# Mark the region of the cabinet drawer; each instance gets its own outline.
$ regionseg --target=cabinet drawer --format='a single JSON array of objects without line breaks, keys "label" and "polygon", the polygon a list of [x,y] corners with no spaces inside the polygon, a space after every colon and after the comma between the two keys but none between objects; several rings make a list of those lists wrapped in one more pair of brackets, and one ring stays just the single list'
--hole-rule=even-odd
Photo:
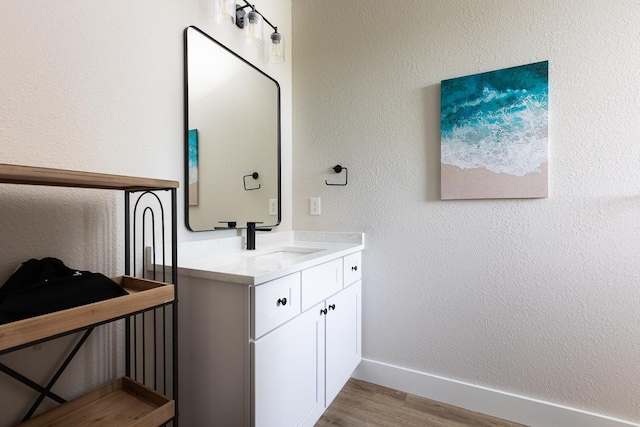
[{"label": "cabinet drawer", "polygon": [[300,313],[300,273],[295,273],[251,288],[252,313],[253,313],[251,325],[251,338],[256,339],[294,317]]},{"label": "cabinet drawer", "polygon": [[343,263],[342,258],[335,260],[302,271],[302,310],[304,311],[331,295],[335,294],[343,288]]},{"label": "cabinet drawer", "polygon": [[361,279],[362,270],[361,267],[361,252],[357,252],[350,255],[344,257],[344,285],[347,286]]}]

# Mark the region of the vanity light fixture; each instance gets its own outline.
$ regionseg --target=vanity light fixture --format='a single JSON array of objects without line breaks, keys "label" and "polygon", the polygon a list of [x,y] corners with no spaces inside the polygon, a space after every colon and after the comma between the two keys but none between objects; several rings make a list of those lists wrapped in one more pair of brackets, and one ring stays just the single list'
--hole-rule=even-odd
[{"label": "vanity light fixture", "polygon": [[[278,32],[277,27],[272,24],[251,4],[246,0],[242,0],[244,5],[236,5],[234,0],[214,0],[214,20],[218,23],[234,23],[244,31],[244,44],[248,46],[259,47],[263,45],[263,22],[265,22],[274,30],[270,36],[268,50],[268,60],[272,63],[283,63],[285,59],[285,48],[283,36]],[[235,15],[231,16],[230,11],[235,9]],[[248,7],[250,10],[245,12]]]},{"label": "vanity light fixture", "polygon": [[236,7],[235,0],[214,0],[214,21],[219,24],[229,24],[234,25],[236,18]]}]

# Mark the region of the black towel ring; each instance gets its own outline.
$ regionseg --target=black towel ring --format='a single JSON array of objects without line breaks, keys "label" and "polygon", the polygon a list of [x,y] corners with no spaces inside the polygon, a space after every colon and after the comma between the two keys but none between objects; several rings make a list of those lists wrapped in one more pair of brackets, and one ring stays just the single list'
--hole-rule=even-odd
[{"label": "black towel ring", "polygon": [[337,183],[330,183],[326,180],[325,179],[325,184],[329,186],[346,186],[348,182],[348,172],[347,168],[340,165],[336,165],[333,169],[336,173],[341,173],[343,169],[345,172],[345,181],[343,184]]},{"label": "black towel ring", "polygon": [[244,190],[247,191],[256,190],[261,188],[261,186],[259,183],[258,187],[252,188],[247,188],[246,182],[246,178],[249,177],[253,177],[251,178],[256,179],[260,176],[259,175],[256,171],[251,174],[243,176],[243,180]]}]

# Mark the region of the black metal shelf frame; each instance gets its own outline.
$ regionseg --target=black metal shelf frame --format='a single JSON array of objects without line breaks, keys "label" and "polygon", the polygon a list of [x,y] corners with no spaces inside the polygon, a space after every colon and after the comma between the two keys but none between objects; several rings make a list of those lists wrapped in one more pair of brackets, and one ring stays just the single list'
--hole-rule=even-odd
[{"label": "black metal shelf frame", "polygon": [[[171,397],[176,403],[176,413],[172,426],[178,427],[178,309],[177,304],[178,300],[177,285],[178,281],[177,264],[177,189],[169,188],[171,195],[171,278],[169,282],[174,284],[175,295],[172,303],[155,309],[146,311],[126,318],[126,375],[134,380],[146,385],[163,394]],[[126,190],[125,198],[125,274],[135,276],[137,272],[145,279],[149,273],[151,279],[167,282],[165,215],[163,203],[154,190]],[[156,226],[159,221],[160,227],[162,261],[159,264],[156,260],[158,249],[156,242],[158,232]],[[167,342],[168,320],[170,323],[172,344],[170,350],[166,347]],[[147,259],[145,253],[150,239],[151,259]],[[162,337],[162,348],[158,351],[158,336]],[[131,202],[134,194],[138,196],[131,211]],[[161,266],[161,278],[157,278],[157,266]],[[168,393],[167,381],[171,381],[171,393]],[[148,352],[148,341],[151,341],[152,352]],[[151,200],[149,204],[140,203],[146,198]],[[160,219],[156,221],[157,213],[152,205],[159,211]],[[150,272],[147,266],[147,262],[151,263]],[[141,221],[141,229],[138,228],[139,220]],[[170,305],[170,313],[166,312]]]},{"label": "black metal shelf frame", "polygon": [[[155,254],[159,248],[162,253],[162,273],[162,278],[156,279],[156,269],[152,268],[153,279],[174,284],[174,298],[171,302],[75,329],[0,351],[0,355],[76,333],[85,331],[45,387],[0,362],[0,371],[37,391],[39,395],[22,420],[29,420],[46,397],[61,404],[66,403],[65,399],[51,391],[56,382],[69,365],[96,326],[113,322],[117,320],[125,319],[125,371],[127,376],[174,400],[176,410],[173,418],[163,425],[178,427],[178,367],[177,254],[177,188],[155,188],[144,190],[125,190],[125,275],[136,277],[136,267],[138,259],[143,260],[141,275],[144,279],[147,274],[144,264],[144,256],[147,237],[147,229],[151,228],[152,265],[156,265]],[[166,264],[166,227],[164,205],[156,193],[169,190],[171,199],[170,233],[171,237],[171,265]],[[143,206],[139,203],[146,198],[151,198],[155,205],[144,207],[142,213],[137,210]],[[156,234],[162,235],[161,246],[156,245]],[[140,254],[136,254],[138,237],[141,244]],[[142,230],[137,230],[138,218],[142,220]],[[171,271],[171,279],[167,281],[166,272],[169,267]],[[156,209],[160,214],[160,224],[156,223]],[[133,211],[131,209],[131,200],[136,199]],[[166,346],[170,333],[171,347]],[[148,340],[152,342],[151,349],[147,344]],[[151,221],[150,225],[146,222],[148,217]]]}]

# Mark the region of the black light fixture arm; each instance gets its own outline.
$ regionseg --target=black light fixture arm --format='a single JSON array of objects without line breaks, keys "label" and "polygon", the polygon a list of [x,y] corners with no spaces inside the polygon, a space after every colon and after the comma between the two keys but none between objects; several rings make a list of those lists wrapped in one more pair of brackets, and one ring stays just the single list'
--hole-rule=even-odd
[{"label": "black light fixture arm", "polygon": [[[244,28],[244,8],[251,8],[251,10],[259,14],[263,19],[276,33],[278,32],[277,27],[272,24],[266,17],[255,8],[255,5],[250,4],[247,0],[243,0],[245,4],[244,6],[236,5],[236,25],[240,28]],[[240,13],[239,15],[239,11],[243,11]]]},{"label": "black light fixture arm", "polygon": [[277,27],[270,23],[268,19],[266,17],[256,10],[256,13],[260,14],[264,20],[276,33],[278,32]]}]

